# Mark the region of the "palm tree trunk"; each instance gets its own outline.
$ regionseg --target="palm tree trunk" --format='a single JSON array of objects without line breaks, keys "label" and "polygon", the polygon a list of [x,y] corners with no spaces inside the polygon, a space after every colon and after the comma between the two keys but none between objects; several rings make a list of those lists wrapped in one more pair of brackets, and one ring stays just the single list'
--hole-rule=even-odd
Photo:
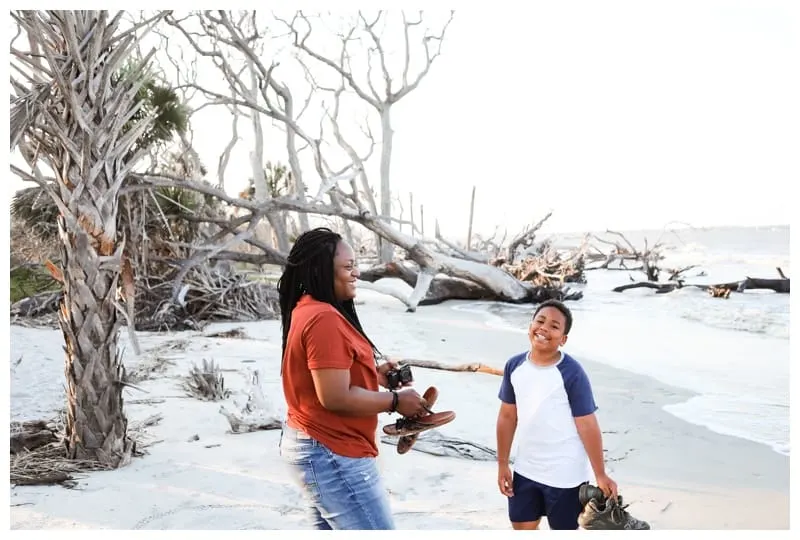
[{"label": "palm tree trunk", "polygon": [[[63,218],[59,218],[64,294],[59,315],[60,326],[65,340],[66,363],[65,367],[67,402],[66,436],[68,458],[96,461],[110,467],[118,467],[129,462],[133,446],[127,435],[127,419],[124,413],[122,396],[124,369],[117,347],[117,336],[121,321],[114,303],[118,288],[118,265],[103,265],[102,260],[111,256],[117,259],[122,247],[111,242],[104,244],[100,238],[93,238],[84,230],[70,230]],[[107,209],[102,212],[112,224],[116,222],[116,216],[108,215],[114,212]]]},{"label": "palm tree trunk", "polygon": [[39,181],[39,185],[48,193],[59,208],[59,231],[63,269],[51,268],[65,287],[59,318],[65,340],[67,395],[66,449],[70,457],[95,461],[108,467],[117,467],[129,462],[134,443],[128,437],[122,397],[124,370],[117,348],[118,331],[121,323],[116,304],[124,240],[119,238],[116,223],[121,185],[142,152],[133,157],[128,153],[152,120],[131,121],[140,104],[136,94],[143,83],[142,68],[153,52],[122,77],[121,66],[130,57],[138,37],[135,32],[117,33],[121,12],[110,18],[108,11],[16,11],[11,15],[43,53],[48,67],[39,71],[45,90],[33,87],[22,102],[26,114],[17,125],[19,136],[11,138],[35,152],[55,172],[55,186]]}]

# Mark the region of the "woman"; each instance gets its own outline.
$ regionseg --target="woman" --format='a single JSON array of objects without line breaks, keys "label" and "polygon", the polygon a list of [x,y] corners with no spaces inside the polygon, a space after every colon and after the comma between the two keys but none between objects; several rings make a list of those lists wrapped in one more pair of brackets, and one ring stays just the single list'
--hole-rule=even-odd
[{"label": "woman", "polygon": [[282,383],[288,410],[281,437],[280,449],[304,494],[315,529],[393,529],[394,525],[386,493],[380,479],[376,463],[378,414],[382,412],[397,412],[405,417],[424,414],[426,403],[415,390],[379,391],[379,386],[387,387],[386,372],[396,366],[390,362],[377,366],[375,347],[362,328],[355,310],[356,281],[360,273],[356,265],[353,249],[337,234],[325,227],[304,232],[295,242],[278,285],[283,334]]}]

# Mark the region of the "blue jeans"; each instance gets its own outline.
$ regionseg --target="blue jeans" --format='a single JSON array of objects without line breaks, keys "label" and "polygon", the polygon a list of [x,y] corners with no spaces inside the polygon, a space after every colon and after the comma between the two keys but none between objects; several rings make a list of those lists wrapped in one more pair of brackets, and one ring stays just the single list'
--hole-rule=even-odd
[{"label": "blue jeans", "polygon": [[353,458],[340,456],[307,435],[284,424],[280,444],[280,454],[289,465],[293,478],[302,490],[315,530],[382,530],[395,529],[387,495],[380,478],[375,458]]}]

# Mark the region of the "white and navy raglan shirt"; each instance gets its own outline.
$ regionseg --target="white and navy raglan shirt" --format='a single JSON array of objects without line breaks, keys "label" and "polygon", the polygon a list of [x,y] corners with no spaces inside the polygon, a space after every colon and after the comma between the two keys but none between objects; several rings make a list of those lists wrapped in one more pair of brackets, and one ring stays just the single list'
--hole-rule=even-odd
[{"label": "white and navy raglan shirt", "polygon": [[588,377],[580,364],[568,354],[561,353],[561,359],[554,365],[542,367],[532,363],[527,352],[511,357],[506,363],[499,393],[500,401],[516,405],[518,419],[515,435],[517,450],[514,462],[515,472],[529,479],[552,487],[563,488],[575,487],[585,481],[593,481],[593,476],[589,460],[575,424],[574,418],[594,413],[597,409]]}]

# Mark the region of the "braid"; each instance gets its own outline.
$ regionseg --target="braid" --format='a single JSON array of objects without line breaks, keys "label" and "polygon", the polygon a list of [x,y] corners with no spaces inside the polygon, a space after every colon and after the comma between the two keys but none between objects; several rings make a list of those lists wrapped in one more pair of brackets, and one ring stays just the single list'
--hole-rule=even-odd
[{"label": "braid", "polygon": [[342,239],[340,235],[323,226],[305,232],[297,238],[289,254],[286,265],[277,285],[281,315],[282,331],[282,354],[285,354],[289,330],[291,325],[292,312],[303,294],[310,294],[315,300],[330,304],[346,318],[350,323],[370,344],[377,353],[377,349],[364,331],[358,318],[353,300],[341,302],[337,300],[334,291],[334,258],[337,246]]}]

